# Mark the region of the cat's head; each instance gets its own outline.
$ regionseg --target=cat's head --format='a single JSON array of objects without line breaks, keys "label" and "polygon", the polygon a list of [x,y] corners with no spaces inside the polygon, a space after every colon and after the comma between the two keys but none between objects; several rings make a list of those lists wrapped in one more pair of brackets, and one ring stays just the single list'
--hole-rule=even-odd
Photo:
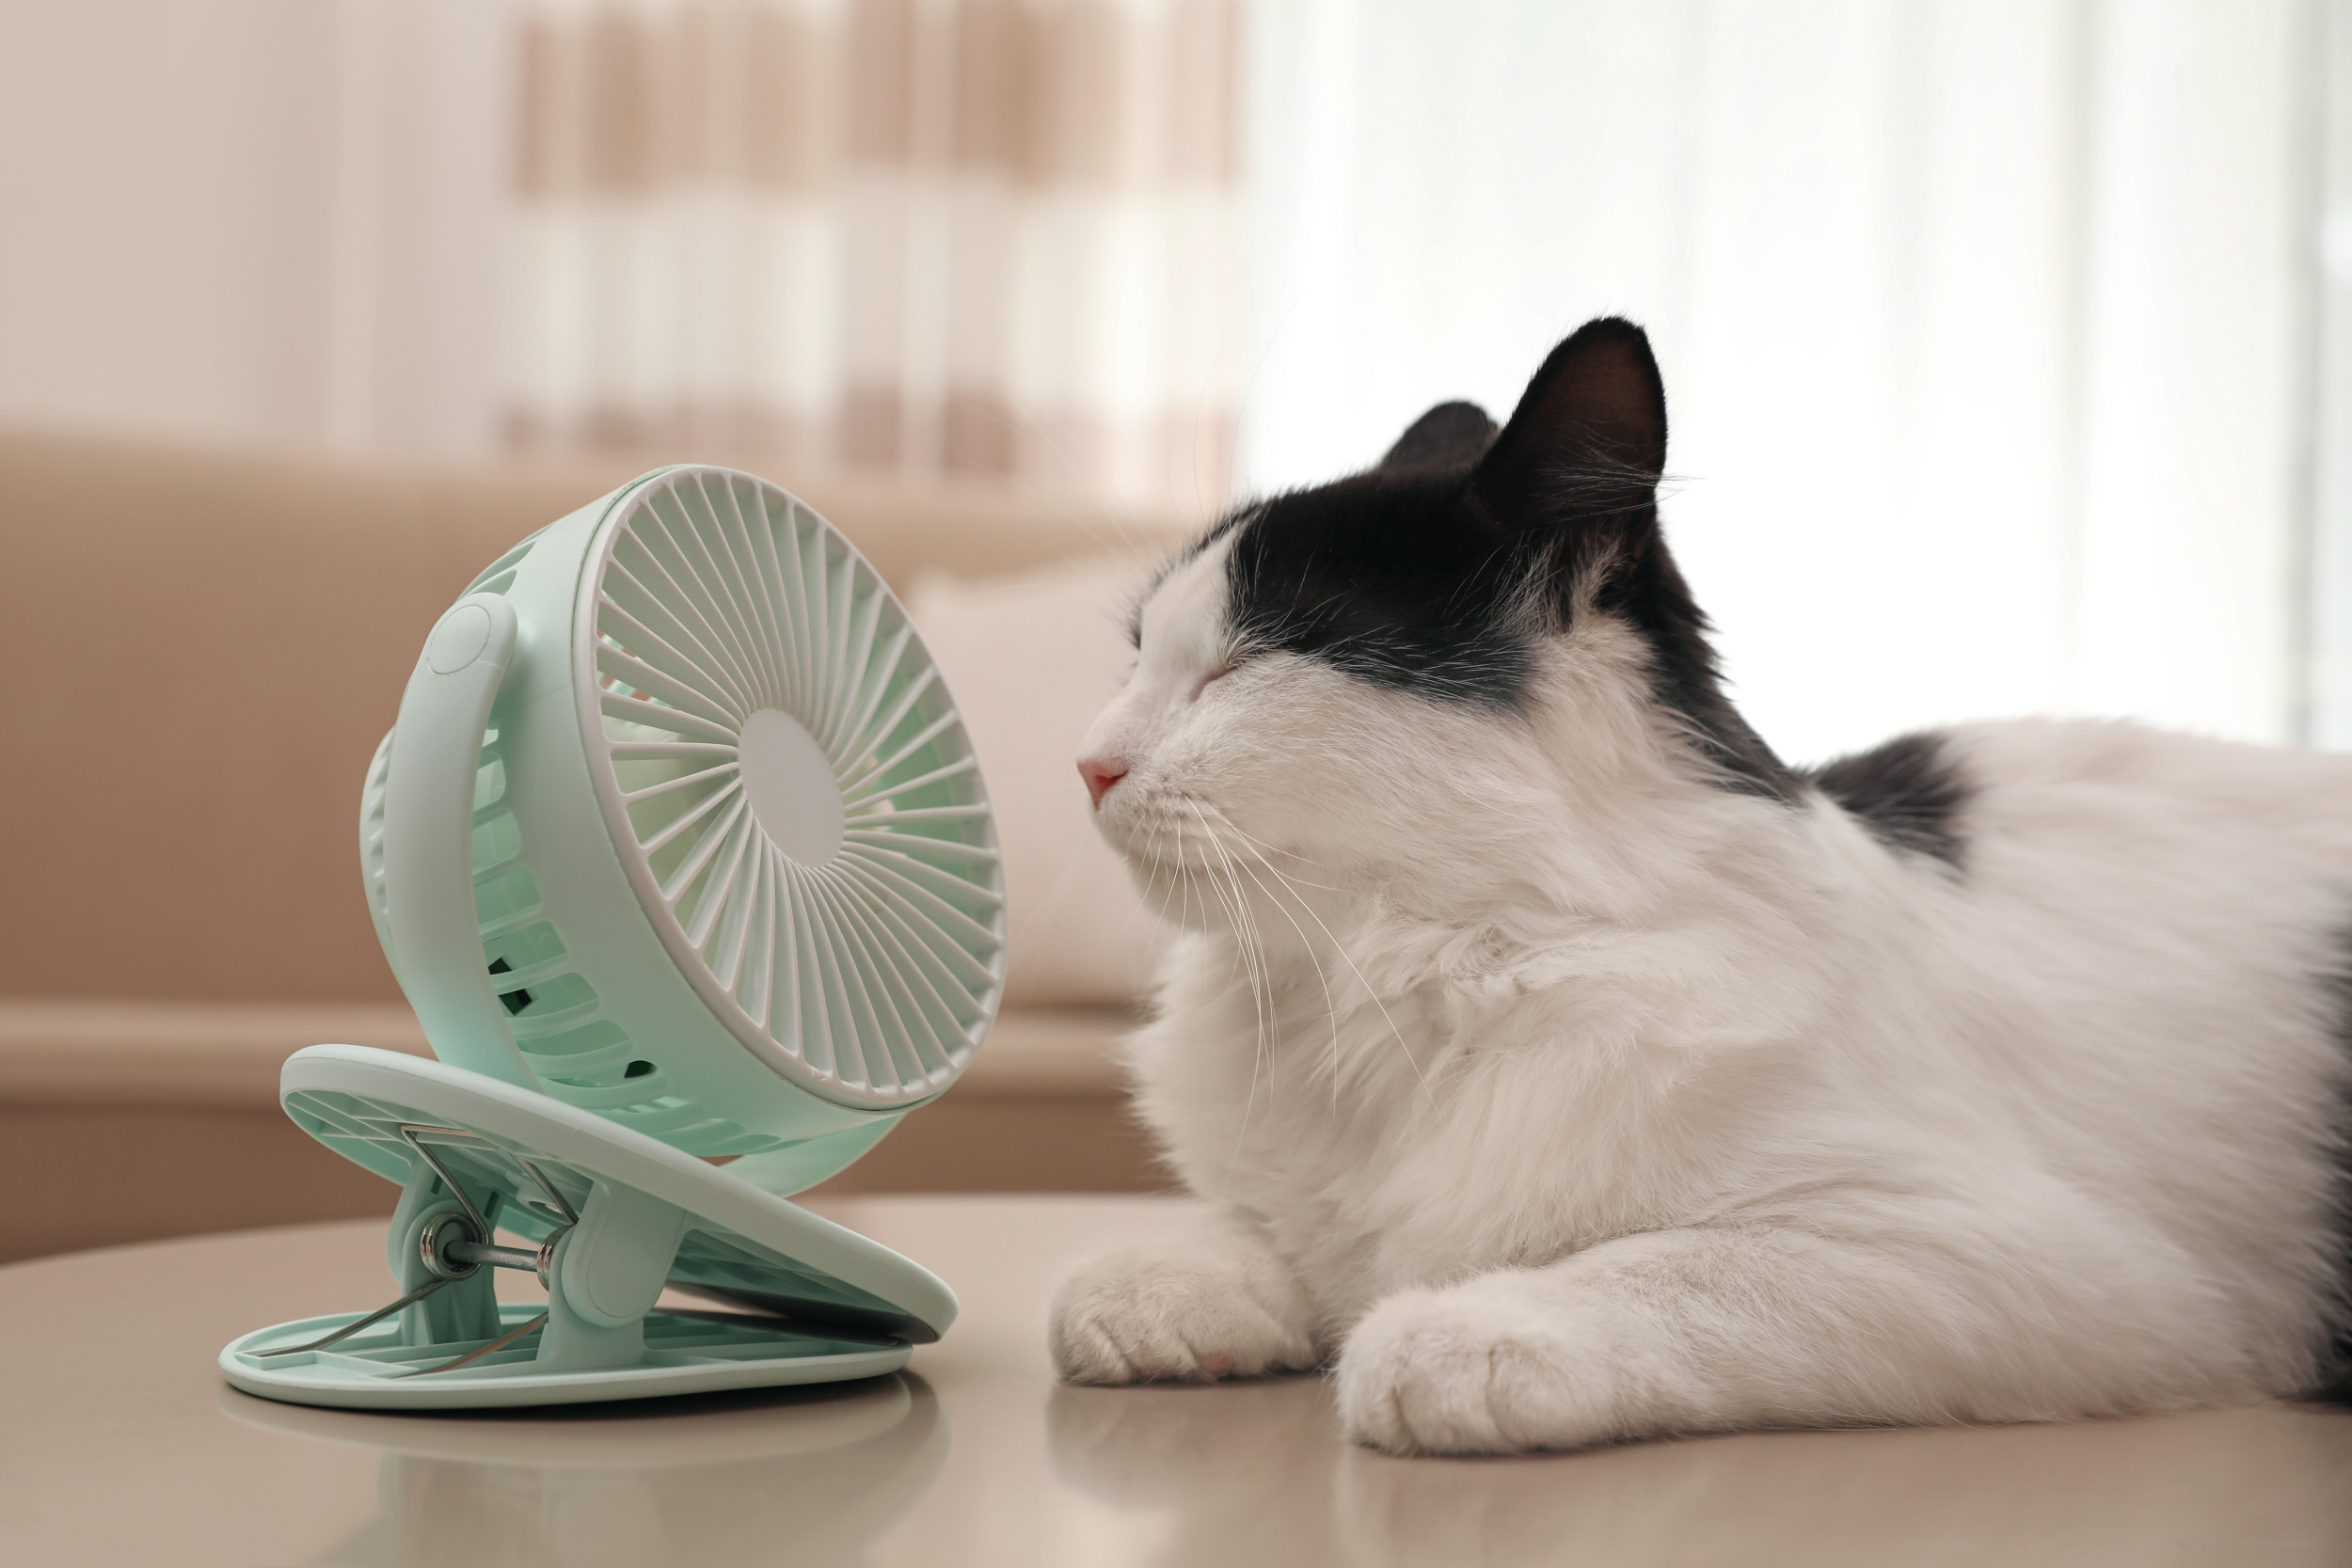
[{"label": "cat's head", "polygon": [[1792,778],[1723,696],[1701,616],[1661,539],[1655,500],[1667,448],[1662,383],[1645,334],[1629,322],[1592,321],[1548,356],[1502,429],[1469,403],[1433,407],[1369,471],[1241,506],[1184,551],[1145,595],[1135,620],[1137,667],[1085,740],[1079,768],[1095,799],[1097,823],[1163,912],[1190,924],[1220,924],[1223,895],[1274,871],[1337,888],[1375,886],[1406,876],[1476,887],[1542,835],[1597,829],[1628,797],[1685,791],[1787,796]]}]

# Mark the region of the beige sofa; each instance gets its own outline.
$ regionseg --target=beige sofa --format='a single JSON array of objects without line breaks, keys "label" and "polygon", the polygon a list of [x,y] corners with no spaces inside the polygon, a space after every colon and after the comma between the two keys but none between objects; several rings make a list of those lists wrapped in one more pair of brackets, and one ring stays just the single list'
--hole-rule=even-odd
[{"label": "beige sofa", "polygon": [[[6,685],[5,911],[0,920],[0,1260],[185,1232],[385,1212],[383,1184],[310,1143],[275,1108],[276,1066],[291,1050],[324,1039],[425,1051],[379,953],[359,891],[356,847],[358,784],[427,628],[476,570],[518,538],[650,465],[618,460],[563,467],[430,470],[0,434],[0,600],[17,665]],[[834,1190],[1136,1190],[1155,1183],[1145,1146],[1124,1114],[1106,1046],[1125,1016],[1116,1007],[1009,1009],[965,1080],[833,1183]],[[975,576],[1082,558],[1116,540],[1173,536],[1179,522],[996,496],[776,475],[848,531],[895,586],[925,567]]]}]

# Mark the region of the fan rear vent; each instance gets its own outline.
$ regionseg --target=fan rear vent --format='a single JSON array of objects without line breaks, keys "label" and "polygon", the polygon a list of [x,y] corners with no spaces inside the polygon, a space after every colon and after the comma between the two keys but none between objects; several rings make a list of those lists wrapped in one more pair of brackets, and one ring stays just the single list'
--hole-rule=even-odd
[{"label": "fan rear vent", "polygon": [[380,940],[390,958],[389,911],[386,897],[383,836],[392,735],[388,733],[378,747],[369,769],[362,795],[361,837],[363,877],[371,911]]},{"label": "fan rear vent", "polygon": [[[518,986],[515,990],[500,990],[501,1002],[511,1015],[518,1013],[531,1005],[533,997],[529,990]],[[488,973],[495,976],[512,974],[512,967],[505,958],[492,960],[487,966]]]},{"label": "fan rear vent", "polygon": [[594,983],[579,969],[555,922],[546,915],[519,821],[505,801],[506,771],[496,729],[487,732],[476,782],[472,859],[485,973],[508,1017],[508,1028],[532,1074],[549,1097],[655,1135],[689,1152],[751,1153],[780,1147],[782,1142],[715,1117],[699,1101],[676,1093],[652,1056],[606,1011]]},{"label": "fan rear vent", "polygon": [[544,529],[524,540],[495,561],[475,578],[460,597],[477,594],[505,594],[511,588],[523,563]]}]

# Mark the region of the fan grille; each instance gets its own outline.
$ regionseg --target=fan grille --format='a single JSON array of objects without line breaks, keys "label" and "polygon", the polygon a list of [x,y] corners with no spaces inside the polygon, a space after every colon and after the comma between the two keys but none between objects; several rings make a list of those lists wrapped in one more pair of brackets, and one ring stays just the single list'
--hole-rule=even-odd
[{"label": "fan grille", "polygon": [[[943,1090],[961,1069],[993,1017],[1005,965],[1001,868],[982,781],[961,721],[902,610],[874,570],[828,525],[782,491],[738,473],[683,468],[646,483],[617,506],[595,543],[580,600],[584,632],[575,642],[592,774],[616,847],[656,928],[696,990],[740,1040],[834,1098],[873,1106],[901,1105]],[[813,765],[781,785],[773,775],[746,779],[746,726],[765,757],[787,734]]]}]

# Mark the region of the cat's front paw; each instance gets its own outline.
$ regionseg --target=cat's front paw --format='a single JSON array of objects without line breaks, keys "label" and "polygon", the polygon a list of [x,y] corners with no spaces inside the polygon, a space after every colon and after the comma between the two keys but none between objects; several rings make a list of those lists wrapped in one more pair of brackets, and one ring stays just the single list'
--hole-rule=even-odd
[{"label": "cat's front paw", "polygon": [[1051,1310],[1050,1347],[1057,1372],[1068,1382],[1101,1384],[1166,1380],[1202,1380],[1311,1368],[1320,1359],[1292,1290],[1263,1267],[1188,1248],[1127,1250],[1098,1258],[1079,1266],[1058,1288]]},{"label": "cat's front paw", "polygon": [[1599,1343],[1590,1326],[1529,1300],[1507,1280],[1490,1276],[1454,1288],[1404,1291],[1376,1305],[1347,1338],[1337,1369],[1337,1401],[1344,1433],[1352,1441],[1398,1454],[1486,1454],[1579,1447],[1624,1434],[1624,1420]]}]

